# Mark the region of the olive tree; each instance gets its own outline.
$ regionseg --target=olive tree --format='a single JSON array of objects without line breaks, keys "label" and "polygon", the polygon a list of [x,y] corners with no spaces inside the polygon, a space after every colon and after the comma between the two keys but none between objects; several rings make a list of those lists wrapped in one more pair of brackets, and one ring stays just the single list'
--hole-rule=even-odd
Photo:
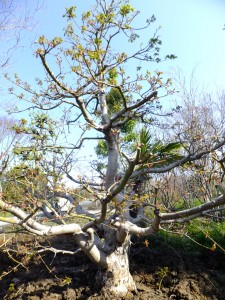
[{"label": "olive tree", "polygon": [[[224,146],[225,136],[220,136],[210,144],[205,144],[200,148],[191,147],[187,152],[188,147],[180,148],[180,142],[173,139],[168,142],[151,140],[151,134],[160,124],[160,115],[163,115],[161,99],[172,93],[171,80],[163,77],[162,72],[148,69],[152,65],[156,69],[156,64],[165,59],[174,59],[174,55],[159,56],[161,41],[156,31],[146,40],[140,36],[141,32],[150,29],[155,20],[154,15],[139,29],[136,25],[137,11],[131,6],[128,0],[96,0],[93,8],[81,14],[80,18],[76,16],[76,6],[67,8],[64,16],[68,21],[64,36],[50,39],[44,36],[39,37],[36,55],[45,70],[45,78],[38,79],[36,88],[16,77],[10,81],[24,90],[20,93],[17,88],[9,90],[23,102],[23,109],[49,110],[54,115],[62,113],[66,124],[69,128],[67,150],[69,155],[71,150],[76,151],[80,149],[79,156],[87,148],[93,147],[93,141],[103,140],[107,155],[106,169],[99,169],[99,178],[95,180],[87,178],[93,174],[86,171],[85,176],[75,176],[72,169],[66,163],[62,166],[69,179],[78,183],[100,202],[100,214],[91,214],[78,205],[75,209],[75,216],[88,221],[83,225],[62,219],[60,225],[45,225],[35,219],[33,211],[24,211],[20,208],[0,200],[0,208],[18,217],[12,221],[35,235],[46,236],[67,234],[73,238],[75,242],[93,262],[100,267],[96,279],[103,289],[107,289],[121,297],[137,289],[129,270],[129,253],[131,235],[148,236],[157,232],[162,224],[176,222],[184,222],[194,218],[203,216],[204,212],[225,203],[224,193],[208,203],[189,209],[172,213],[160,211],[156,204],[151,206],[153,211],[151,220],[145,216],[143,207],[149,204],[139,198],[137,184],[145,174],[159,174],[168,172],[189,162],[194,162]],[[137,132],[135,139],[126,142],[120,133],[131,120],[137,120],[133,130]],[[112,88],[119,93],[118,106],[112,107],[106,96]],[[71,195],[62,191],[57,191],[62,196],[73,202]],[[125,194],[126,187],[133,184],[129,192]],[[135,206],[135,214],[131,212]]]}]

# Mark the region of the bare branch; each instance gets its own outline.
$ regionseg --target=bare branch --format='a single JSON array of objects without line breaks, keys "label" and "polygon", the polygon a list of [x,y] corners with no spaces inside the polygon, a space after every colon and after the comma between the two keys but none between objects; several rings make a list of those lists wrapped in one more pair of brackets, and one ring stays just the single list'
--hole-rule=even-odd
[{"label": "bare branch", "polygon": [[195,154],[186,156],[181,159],[174,162],[166,166],[162,167],[155,168],[153,167],[149,168],[145,168],[141,170],[137,171],[135,171],[131,177],[132,178],[134,178],[142,175],[147,173],[152,174],[165,173],[175,168],[183,165],[188,162],[192,162],[198,160],[204,156],[220,148],[225,145],[225,139],[222,139],[222,141],[218,143],[210,149],[199,152]]},{"label": "bare branch", "polygon": [[115,114],[110,118],[110,122],[112,123],[116,121],[116,120],[122,116],[127,112],[132,111],[138,108],[143,106],[146,103],[150,101],[153,101],[157,96],[157,91],[154,91],[148,96],[143,99],[144,100],[137,101],[137,103],[135,104],[124,108]]},{"label": "bare branch", "polygon": [[222,195],[207,203],[205,203],[196,207],[195,207],[177,212],[173,213],[161,213],[161,223],[163,223],[165,221],[170,221],[175,222],[173,221],[177,220],[193,216],[197,217],[202,216],[204,216],[204,212],[205,212],[218,206],[224,205],[225,203],[225,195]]}]

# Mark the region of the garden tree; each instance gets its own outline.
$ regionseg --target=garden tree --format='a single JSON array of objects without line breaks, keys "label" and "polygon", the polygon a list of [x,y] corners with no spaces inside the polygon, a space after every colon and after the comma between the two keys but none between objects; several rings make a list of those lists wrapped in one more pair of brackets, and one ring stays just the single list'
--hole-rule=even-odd
[{"label": "garden tree", "polygon": [[1,164],[0,171],[1,176],[3,175],[9,164],[13,159],[12,150],[15,143],[24,140],[24,136],[20,135],[19,137],[12,129],[12,127],[16,125],[17,121],[12,118],[5,117],[1,117],[0,120],[0,142],[1,146],[0,151],[0,160]]},{"label": "garden tree", "polygon": [[21,207],[27,210],[31,210],[36,207],[38,199],[41,199],[42,201],[47,198],[49,189],[48,188],[48,181],[46,175],[37,168],[32,168],[25,163],[21,163],[10,169],[4,174],[4,182],[2,183],[3,193],[3,199],[8,203],[12,203]]},{"label": "garden tree", "polygon": [[[172,126],[168,131],[168,138],[176,137],[187,151],[191,152],[193,147],[196,151],[200,151],[207,144],[212,144],[218,141],[219,137],[224,135],[224,116],[225,112],[224,105],[224,92],[219,92],[216,94],[210,94],[197,82],[196,78],[195,71],[192,72],[189,84],[183,74],[179,71],[174,74],[176,86],[179,93],[176,97],[176,106],[180,106],[179,110],[173,114],[173,122]],[[180,170],[176,170],[170,178],[171,184],[174,179],[177,183],[178,200],[183,199],[184,206],[188,207],[193,206],[193,201],[207,202],[216,195],[215,185],[219,185],[223,181],[224,175],[224,149],[221,147],[209,155],[201,158],[198,162],[190,163],[183,166]],[[167,121],[171,123],[172,120]]]},{"label": "garden tree", "polygon": [[[17,134],[22,134],[27,136],[27,143],[25,144],[17,143],[14,147],[14,154],[18,156],[22,162],[27,162],[30,167],[38,169],[46,170],[46,174],[50,177],[52,177],[52,184],[56,187],[58,179],[56,179],[62,175],[62,171],[56,169],[56,162],[58,159],[63,157],[63,150],[57,142],[59,135],[63,135],[63,131],[60,128],[60,121],[55,121],[49,117],[46,113],[38,113],[40,112],[31,114],[30,118],[30,123],[25,119],[21,119],[19,124],[14,125],[12,128]],[[49,163],[49,158],[52,163]]]},{"label": "garden tree", "polygon": [[[155,20],[154,15],[139,29],[135,21],[138,13],[127,0],[96,0],[93,8],[82,14],[80,20],[76,15],[75,6],[66,9],[65,17],[68,21],[64,36],[51,39],[41,35],[36,53],[45,70],[46,78],[37,80],[39,87],[34,88],[17,77],[12,81],[24,91],[17,94],[23,104],[27,102],[27,109],[32,108],[58,113],[63,112],[64,119],[71,129],[71,133],[68,145],[75,150],[81,149],[80,153],[84,152],[83,147],[94,140],[104,140],[107,146],[107,161],[105,173],[100,174],[100,180],[88,181],[88,170],[84,179],[81,175],[77,179],[64,165],[64,171],[68,177],[84,186],[92,196],[100,200],[101,207],[100,214],[81,216],[80,212],[86,213],[80,207],[76,208],[76,214],[88,222],[82,226],[74,222],[67,223],[61,219],[62,225],[44,225],[34,219],[32,212],[26,212],[14,205],[7,205],[2,197],[0,207],[19,218],[13,222],[34,234],[45,236],[65,234],[71,235],[75,242],[100,269],[96,276],[98,284],[121,297],[136,289],[135,283],[129,271],[128,253],[131,235],[146,236],[156,233],[159,229],[160,223],[184,222],[194,218],[203,216],[204,212],[225,203],[224,193],[208,203],[189,209],[171,213],[161,211],[153,204],[154,213],[149,221],[140,209],[134,216],[129,210],[133,203],[133,196],[136,192],[135,184],[131,196],[123,194],[127,185],[147,174],[156,174],[168,172],[187,163],[195,162],[225,145],[225,137],[220,135],[211,144],[205,143],[198,147],[185,145],[179,153],[180,141],[172,139],[166,143],[158,141],[151,142],[151,133],[156,129],[150,119],[161,112],[160,98],[171,93],[171,79],[163,79],[162,72],[148,70],[150,63],[154,66],[163,59],[159,54],[161,41],[156,33],[146,41],[144,37],[139,41],[141,32],[149,29]],[[120,133],[131,119],[139,123],[135,130],[139,130],[141,138],[131,147],[121,147]],[[118,106],[109,108],[112,103],[105,98],[113,90],[120,94]],[[109,213],[116,197],[116,214]],[[120,160],[122,156],[125,164],[120,175]],[[165,59],[174,58],[174,55],[167,55]],[[144,221],[145,227],[138,226]],[[128,48],[126,52],[121,48]],[[127,39],[128,46],[124,44]],[[12,91],[16,95],[16,89]],[[63,196],[69,198],[69,194]]]},{"label": "garden tree", "polygon": [[60,146],[59,136],[63,138],[63,131],[60,125],[60,120],[55,121],[48,116],[48,114],[38,112],[36,113],[31,113],[29,121],[23,118],[12,127],[16,134],[26,136],[26,141],[22,143],[18,142],[14,144],[13,150],[16,166],[8,171],[5,177],[5,182],[3,190],[5,197],[16,200],[17,197],[22,195],[26,197],[31,206],[35,206],[36,202],[45,199],[42,207],[47,204],[49,208],[54,210],[54,205],[57,200],[55,197],[58,193],[58,186],[63,176],[63,169],[58,167],[61,165],[68,165],[67,156],[62,146]]}]

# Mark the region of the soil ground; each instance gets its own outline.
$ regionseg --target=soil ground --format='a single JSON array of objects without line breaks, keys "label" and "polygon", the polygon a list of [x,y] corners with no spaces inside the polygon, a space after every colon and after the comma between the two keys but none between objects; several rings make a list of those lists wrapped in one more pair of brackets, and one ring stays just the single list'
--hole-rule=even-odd
[{"label": "soil ground", "polygon": [[[79,252],[75,255],[61,254],[55,254],[51,252],[44,252],[34,255],[31,253],[28,254],[37,242],[37,238],[28,236],[24,234],[12,238],[10,248],[13,250],[19,250],[19,255],[12,251],[8,252],[4,252],[3,239],[0,244],[2,252],[0,254],[0,299],[14,300],[61,300],[84,299],[95,300],[106,299],[116,299],[112,295],[102,294],[96,289],[95,282],[95,276],[97,269],[83,253]],[[130,253],[130,267],[131,273],[136,282],[138,293],[135,295],[127,295],[126,299],[141,299],[145,300],[154,299],[159,300],[166,299],[203,300],[207,299],[214,300],[225,300],[225,254],[216,252],[203,250],[189,253],[183,249],[177,250],[167,246],[155,247],[150,247],[155,243],[154,238],[147,247],[142,240],[132,246]],[[74,251],[76,248],[71,237],[61,236],[50,240],[38,241],[59,249]]]}]

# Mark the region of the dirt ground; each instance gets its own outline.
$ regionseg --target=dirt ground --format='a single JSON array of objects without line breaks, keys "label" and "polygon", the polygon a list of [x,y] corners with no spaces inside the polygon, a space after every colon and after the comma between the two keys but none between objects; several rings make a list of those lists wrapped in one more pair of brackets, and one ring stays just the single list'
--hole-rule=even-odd
[{"label": "dirt ground", "polygon": [[[19,255],[12,251],[8,253],[3,251],[4,246],[1,247],[0,260],[0,299],[31,300],[61,300],[84,299],[95,300],[106,299],[115,299],[112,295],[102,294],[95,288],[95,276],[97,269],[82,252],[78,252],[75,256],[60,253],[55,255],[51,252],[40,253],[35,255],[29,253],[37,242],[35,237],[29,237],[26,235],[21,235],[11,240],[11,249],[19,250]],[[188,253],[183,249],[179,251],[170,247],[151,247],[154,243],[154,238],[148,247],[141,241],[133,246],[130,252],[130,267],[131,273],[136,281],[138,293],[135,295],[127,295],[126,299],[141,299],[145,300],[154,299],[160,300],[165,299],[203,300],[208,299],[212,300],[216,299],[225,300],[225,254],[221,253],[203,250],[192,253]],[[71,238],[65,237],[57,237],[50,240],[49,245],[58,248],[74,251],[76,248]],[[4,241],[2,239],[0,245],[3,245]],[[18,244],[16,239],[19,239],[19,247]],[[40,241],[46,243],[47,241]]]}]

